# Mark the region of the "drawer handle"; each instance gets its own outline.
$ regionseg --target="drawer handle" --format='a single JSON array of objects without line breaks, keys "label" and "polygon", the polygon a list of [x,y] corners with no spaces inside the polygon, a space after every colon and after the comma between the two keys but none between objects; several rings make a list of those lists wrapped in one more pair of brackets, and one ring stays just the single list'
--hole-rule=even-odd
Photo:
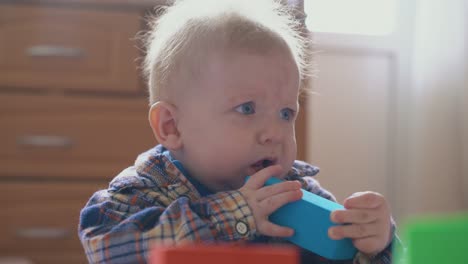
[{"label": "drawer handle", "polygon": [[18,229],[16,233],[18,237],[32,239],[61,239],[69,237],[71,233],[70,229],[62,228],[52,228],[39,227],[35,228],[28,228]]},{"label": "drawer handle", "polygon": [[56,57],[77,58],[81,58],[85,56],[85,52],[83,49],[77,48],[60,46],[50,45],[36,45],[38,46],[34,46],[27,49],[27,54],[31,57]]},{"label": "drawer handle", "polygon": [[47,136],[35,135],[31,135],[29,136],[25,136],[19,137],[17,141],[18,145],[25,147],[38,147],[61,148],[69,148],[73,146],[75,142],[71,139],[67,137],[59,136]]},{"label": "drawer handle", "polygon": [[34,262],[26,257],[22,256],[14,257],[16,256],[0,256],[0,264],[34,264]]}]

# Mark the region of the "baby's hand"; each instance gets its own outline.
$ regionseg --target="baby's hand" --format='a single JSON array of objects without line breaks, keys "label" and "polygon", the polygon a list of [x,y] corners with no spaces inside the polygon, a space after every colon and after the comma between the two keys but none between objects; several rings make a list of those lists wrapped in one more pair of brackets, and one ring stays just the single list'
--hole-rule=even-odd
[{"label": "baby's hand", "polygon": [[374,255],[384,250],[392,238],[391,231],[391,217],[389,207],[386,200],[381,194],[373,192],[362,192],[356,193],[349,197],[344,202],[344,207],[348,210],[340,210],[334,211],[331,215],[331,220],[336,223],[344,224],[345,223],[350,225],[337,226],[329,228],[329,236],[333,239],[341,239],[346,237],[351,238],[355,247],[360,251],[368,255]]},{"label": "baby's hand", "polygon": [[281,171],[281,167],[278,165],[270,166],[255,173],[239,190],[244,196],[253,213],[258,232],[264,235],[279,237],[285,237],[292,236],[294,232],[291,228],[280,226],[272,223],[268,220],[269,215],[285,204],[298,200],[302,197],[301,184],[297,181],[287,181],[269,186],[264,186],[265,182],[274,175],[278,175]]}]

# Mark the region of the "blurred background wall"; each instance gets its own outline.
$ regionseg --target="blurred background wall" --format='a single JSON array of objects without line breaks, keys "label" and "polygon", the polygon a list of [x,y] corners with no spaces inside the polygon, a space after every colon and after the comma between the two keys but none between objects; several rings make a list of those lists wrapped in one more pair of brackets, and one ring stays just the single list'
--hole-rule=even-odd
[{"label": "blurred background wall", "polygon": [[468,4],[463,0],[413,0],[347,1],[341,9],[336,8],[342,1],[305,0],[308,27],[313,33],[316,52],[314,56],[317,70],[312,87],[314,94],[309,97],[308,134],[311,138],[308,143],[307,160],[321,168],[318,178],[323,186],[333,191],[340,201],[355,191],[373,190],[383,193],[392,205],[393,212],[397,220],[404,221],[410,217],[417,215],[452,213],[468,210],[468,91],[467,68]]}]

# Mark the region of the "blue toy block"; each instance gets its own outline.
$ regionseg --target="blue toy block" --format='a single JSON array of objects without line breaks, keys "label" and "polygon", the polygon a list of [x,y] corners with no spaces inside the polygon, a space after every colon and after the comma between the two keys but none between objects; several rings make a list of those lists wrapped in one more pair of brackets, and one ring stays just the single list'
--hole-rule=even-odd
[{"label": "blue toy block", "polygon": [[[328,259],[333,260],[339,260],[352,259],[358,251],[353,245],[351,239],[347,238],[339,240],[332,240],[328,235],[328,229],[332,226],[338,225],[330,220],[331,211],[345,209],[339,204],[307,191],[301,189],[303,194],[302,199],[285,205],[269,216],[270,221],[276,224],[292,228],[295,232],[293,236],[287,239],[298,246]],[[282,182],[282,180],[275,178],[270,178],[265,185],[270,185]]]}]

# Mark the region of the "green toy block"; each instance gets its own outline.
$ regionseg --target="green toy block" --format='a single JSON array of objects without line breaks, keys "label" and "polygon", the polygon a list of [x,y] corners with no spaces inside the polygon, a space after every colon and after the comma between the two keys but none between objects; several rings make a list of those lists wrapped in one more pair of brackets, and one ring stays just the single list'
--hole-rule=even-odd
[{"label": "green toy block", "polygon": [[394,263],[399,264],[438,264],[442,263],[453,264],[468,264],[468,213],[455,214],[442,216],[427,216],[414,218],[403,226],[402,239],[402,245],[398,245],[394,247],[395,254]]}]

